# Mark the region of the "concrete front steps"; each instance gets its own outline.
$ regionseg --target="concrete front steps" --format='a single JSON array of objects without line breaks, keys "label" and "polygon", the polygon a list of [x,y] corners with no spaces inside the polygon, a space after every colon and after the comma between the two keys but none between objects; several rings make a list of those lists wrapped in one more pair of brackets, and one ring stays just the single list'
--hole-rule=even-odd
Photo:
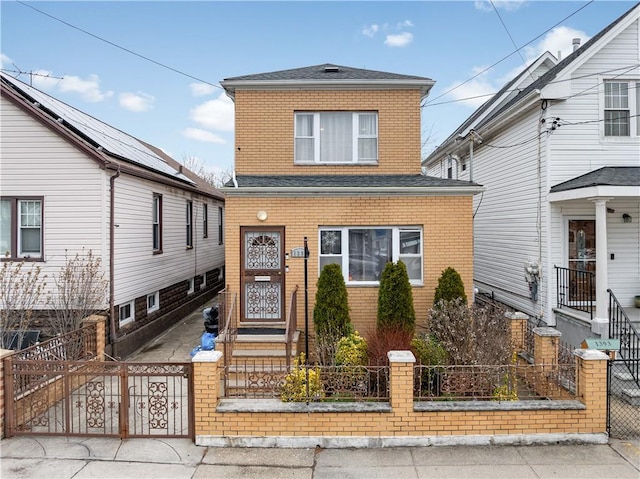
[{"label": "concrete front steps", "polygon": [[[286,342],[283,323],[253,324],[239,326],[230,361],[223,378],[226,397],[273,397],[287,373]],[[298,344],[301,334],[297,330],[294,334],[289,363],[292,367],[299,350]],[[219,351],[224,351],[225,338],[221,336],[218,340],[216,347]],[[274,329],[274,334],[270,334],[270,329]],[[252,334],[245,334],[248,330]]]},{"label": "concrete front steps", "polygon": [[611,390],[613,394],[625,402],[635,407],[640,407],[640,389],[638,386],[631,373],[623,364],[617,364],[612,371],[612,379]]}]

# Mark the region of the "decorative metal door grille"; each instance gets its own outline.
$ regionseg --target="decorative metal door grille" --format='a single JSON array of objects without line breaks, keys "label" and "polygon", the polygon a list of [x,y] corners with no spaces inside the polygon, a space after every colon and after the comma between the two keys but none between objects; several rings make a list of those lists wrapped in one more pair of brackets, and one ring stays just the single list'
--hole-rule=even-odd
[{"label": "decorative metal door grille", "polygon": [[5,365],[7,435],[27,434],[32,435],[64,435],[130,437],[192,437],[192,365],[188,363],[139,363],[80,361],[9,361]]},{"label": "decorative metal door grille", "polygon": [[281,267],[280,234],[277,232],[247,232],[245,235],[245,270],[279,270]]},{"label": "decorative metal door grille", "polygon": [[280,227],[272,228],[248,227],[242,231],[243,244],[242,251],[241,269],[242,285],[242,304],[241,319],[251,321],[283,321],[284,271],[283,267],[284,261],[283,252],[284,228]]},{"label": "decorative metal door grille", "polygon": [[281,312],[281,283],[267,283],[255,282],[255,283],[245,283],[245,296],[246,300],[245,311],[245,317],[248,319],[279,319]]}]

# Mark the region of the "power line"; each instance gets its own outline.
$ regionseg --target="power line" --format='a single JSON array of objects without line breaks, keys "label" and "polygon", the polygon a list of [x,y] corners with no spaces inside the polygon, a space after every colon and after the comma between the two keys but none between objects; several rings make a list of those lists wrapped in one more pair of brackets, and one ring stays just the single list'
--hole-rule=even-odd
[{"label": "power line", "polygon": [[[606,81],[609,81],[627,73],[636,68],[640,67],[640,64],[636,64],[628,66],[619,67],[608,70],[605,70],[574,77],[561,80],[550,81],[545,84],[550,85],[558,84],[610,73],[615,71],[624,70],[622,73],[606,79],[601,82],[573,95],[559,99],[565,100],[580,96],[597,94],[597,92],[585,92],[598,86]],[[483,94],[454,100],[450,100],[422,105],[421,108],[425,108],[447,104],[467,101],[480,98],[493,96],[497,94],[497,92]],[[520,92],[523,89],[517,88],[505,90],[504,93]]]},{"label": "power line", "polygon": [[450,93],[488,71],[508,58],[521,49],[529,45],[565,21],[578,13],[589,5],[595,1],[591,0],[589,2],[582,6],[580,8],[561,20],[525,44],[515,51],[510,53],[496,62],[465,81],[450,89],[429,101],[425,102],[422,106],[426,106],[432,103],[436,100]]},{"label": "power line", "polygon": [[169,70],[202,83],[218,88],[222,89],[222,87],[205,80],[199,78],[172,67],[143,55],[136,52],[85,30],[50,14],[47,13],[19,0],[16,0],[16,2],[52,19],[92,37],[119,49]]},{"label": "power line", "polygon": [[517,46],[510,32],[502,18],[500,14],[493,1],[494,0],[489,0],[494,10],[506,32],[510,39],[512,44],[516,50],[522,61],[523,65],[528,72],[533,81],[536,81],[531,70],[527,68],[527,64],[522,55],[520,50]]}]

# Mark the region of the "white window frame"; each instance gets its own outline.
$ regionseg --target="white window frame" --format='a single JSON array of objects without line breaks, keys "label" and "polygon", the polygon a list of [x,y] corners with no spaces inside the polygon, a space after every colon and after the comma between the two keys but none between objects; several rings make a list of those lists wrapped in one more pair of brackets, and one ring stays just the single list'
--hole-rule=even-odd
[{"label": "white window frame", "polygon": [[[318,231],[318,245],[321,245],[321,235],[323,231],[335,231],[340,232],[341,244],[341,254],[321,254],[321,246],[318,247],[318,263],[320,266],[321,258],[338,258],[346,285],[370,285],[375,286],[379,285],[379,281],[360,281],[349,279],[349,230],[355,230],[380,229],[387,230],[391,230],[391,235],[392,261],[395,262],[404,258],[420,258],[420,279],[410,279],[411,286],[419,286],[423,285],[424,277],[424,234],[422,226],[393,226],[385,225],[383,226],[351,226],[321,227]],[[408,254],[406,253],[400,253],[400,239],[401,233],[412,233],[419,233],[420,237],[420,244],[419,253]],[[319,267],[318,276],[320,273],[321,267]]]},{"label": "white window frame", "polygon": [[189,249],[193,248],[193,239],[194,235],[193,226],[193,200],[187,200],[186,205],[186,248]]},{"label": "white window frame", "polygon": [[160,194],[154,193],[152,203],[152,245],[154,253],[162,253],[162,195]]},{"label": "white window frame", "polygon": [[[603,140],[609,142],[629,141],[631,139],[640,140],[640,109],[640,78],[622,76],[609,79],[601,77],[600,80],[602,86],[600,90],[600,135]],[[629,111],[629,135],[606,135],[606,130],[605,111],[617,111]],[[605,84],[612,83],[627,83],[627,94],[628,104],[626,108],[622,108],[606,107]]]},{"label": "white window frame", "polygon": [[[155,292],[147,295],[146,301],[147,303],[147,314],[149,314],[156,311],[160,309],[159,300],[159,291]],[[154,303],[150,306],[150,300]]]},{"label": "white window frame", "polygon": [[206,273],[203,273],[201,276],[200,290],[202,290],[206,288],[207,284],[207,278]]},{"label": "white window frame", "polygon": [[188,280],[188,287],[187,294],[193,294],[195,291],[195,278],[193,277],[189,279]]},{"label": "white window frame", "polygon": [[[330,111],[322,112],[300,111],[294,113],[294,164],[321,164],[325,165],[346,164],[377,164],[379,157],[379,147],[378,143],[379,133],[379,116],[377,111]],[[343,113],[352,115],[352,129],[351,136],[352,140],[351,159],[342,159],[334,161],[323,161],[321,154],[321,144],[320,137],[321,133],[320,122],[321,115],[330,113]],[[314,161],[303,160],[299,160],[296,144],[296,139],[313,139]],[[359,158],[359,139],[376,139],[376,154],[375,158]],[[306,136],[298,135],[297,126],[297,120],[298,116],[307,116],[309,115],[313,116],[313,132],[312,136]],[[359,125],[360,115],[375,115],[375,133],[367,135],[359,133]]]},{"label": "white window frame", "polygon": [[[134,300],[129,302],[119,305],[118,317],[119,315],[119,326],[121,327],[127,325],[135,320],[135,304]],[[127,307],[129,308],[129,314],[126,318],[122,318],[122,314],[123,308]]]},{"label": "white window frame", "polygon": [[208,236],[208,205],[207,203],[203,203],[202,208],[202,221],[203,233],[202,237],[206,239]]}]

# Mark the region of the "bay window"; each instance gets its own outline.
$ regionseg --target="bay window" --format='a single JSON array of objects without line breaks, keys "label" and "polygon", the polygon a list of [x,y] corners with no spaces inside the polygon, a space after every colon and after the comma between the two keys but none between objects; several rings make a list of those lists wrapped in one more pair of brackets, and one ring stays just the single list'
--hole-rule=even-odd
[{"label": "bay window", "polygon": [[325,164],[352,163],[376,163],[378,158],[377,143],[377,112],[296,112],[295,117],[295,163],[304,164],[320,163]]},{"label": "bay window", "polygon": [[320,270],[327,264],[340,264],[346,283],[377,284],[386,263],[401,261],[405,264],[411,284],[422,284],[422,229],[414,227],[342,227],[336,228],[326,227],[319,230],[319,266]]}]

